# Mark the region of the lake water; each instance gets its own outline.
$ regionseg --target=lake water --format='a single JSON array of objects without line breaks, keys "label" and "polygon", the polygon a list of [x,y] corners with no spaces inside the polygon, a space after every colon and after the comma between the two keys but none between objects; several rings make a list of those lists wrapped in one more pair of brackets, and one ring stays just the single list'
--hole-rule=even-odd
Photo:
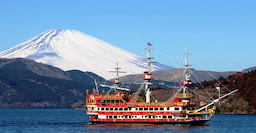
[{"label": "lake water", "polygon": [[96,133],[100,132],[104,133],[125,132],[132,132],[130,133],[138,132],[142,133],[147,132],[155,133],[172,132],[180,132],[197,133],[201,132],[212,133],[226,133],[231,132],[252,133],[256,133],[256,115],[231,115],[217,114],[213,116],[212,120],[208,122],[203,126],[172,125],[131,125],[133,124],[125,125],[111,125],[113,124],[91,125],[85,112],[86,111],[81,110],[63,109],[0,109],[0,132],[3,133],[46,133],[80,133],[91,132]]}]

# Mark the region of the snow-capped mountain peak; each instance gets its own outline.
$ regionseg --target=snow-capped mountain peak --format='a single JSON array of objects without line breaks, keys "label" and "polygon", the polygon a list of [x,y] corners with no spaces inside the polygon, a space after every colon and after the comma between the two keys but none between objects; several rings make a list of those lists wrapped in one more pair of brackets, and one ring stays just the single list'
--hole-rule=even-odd
[{"label": "snow-capped mountain peak", "polygon": [[[7,50],[0,53],[0,57],[11,58],[17,58],[17,57],[33,59],[33,60],[55,66],[60,68],[64,70],[70,70],[77,69],[83,71],[90,71],[99,75],[107,79],[113,78],[115,75],[108,72],[115,67],[116,62],[118,62],[120,67],[129,74],[141,73],[146,70],[146,65],[143,61],[145,59],[122,49],[100,40],[75,30],[68,29],[66,30],[49,30],[39,35],[34,37],[23,43],[17,45]],[[170,67],[157,63],[152,65],[152,70],[158,70],[169,69],[173,67]]]}]

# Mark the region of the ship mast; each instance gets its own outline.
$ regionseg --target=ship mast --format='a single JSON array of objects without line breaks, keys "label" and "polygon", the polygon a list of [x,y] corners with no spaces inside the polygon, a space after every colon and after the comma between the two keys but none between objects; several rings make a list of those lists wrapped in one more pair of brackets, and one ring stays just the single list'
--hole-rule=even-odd
[{"label": "ship mast", "polygon": [[190,76],[188,68],[188,66],[192,66],[189,64],[188,63],[188,55],[192,55],[188,53],[186,48],[185,55],[185,80],[183,82],[184,87],[183,88],[183,94],[185,94],[186,93],[187,85],[190,85],[191,83],[189,78]]},{"label": "ship mast", "polygon": [[108,71],[111,72],[116,73],[116,77],[113,83],[115,86],[115,92],[116,92],[118,88],[118,84],[120,83],[119,80],[119,73],[127,73],[123,71],[118,71],[122,68],[118,67],[118,63],[116,63],[115,71]]},{"label": "ship mast", "polygon": [[147,45],[149,46],[145,49],[147,49],[147,56],[146,60],[147,58],[148,67],[148,71],[145,71],[144,73],[145,79],[144,77],[145,83],[145,92],[146,102],[149,103],[150,101],[150,96],[151,92],[149,86],[149,85],[153,84],[149,82],[152,80],[151,75],[151,63],[155,63],[150,60],[154,58],[150,56],[150,50],[152,49],[149,47],[153,45],[148,42]]}]

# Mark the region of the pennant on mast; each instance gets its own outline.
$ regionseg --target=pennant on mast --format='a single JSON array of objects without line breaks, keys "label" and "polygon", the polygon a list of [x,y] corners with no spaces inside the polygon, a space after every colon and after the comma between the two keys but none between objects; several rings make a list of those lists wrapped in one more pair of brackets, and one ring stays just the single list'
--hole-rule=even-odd
[{"label": "pennant on mast", "polygon": [[147,43],[148,46],[152,46],[152,44],[148,42]]}]

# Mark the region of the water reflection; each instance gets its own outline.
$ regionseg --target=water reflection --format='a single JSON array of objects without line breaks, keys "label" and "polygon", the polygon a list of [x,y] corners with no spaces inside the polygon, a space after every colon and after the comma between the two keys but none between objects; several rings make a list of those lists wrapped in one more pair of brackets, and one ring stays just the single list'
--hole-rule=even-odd
[{"label": "water reflection", "polygon": [[176,125],[170,124],[160,124],[162,125],[154,124],[94,124],[88,123],[84,125],[89,131],[106,132],[191,132],[191,130],[196,130],[196,131],[200,130],[202,131],[206,131],[210,129],[214,129],[212,127],[206,124],[198,126],[187,125],[181,124],[174,124]]}]

